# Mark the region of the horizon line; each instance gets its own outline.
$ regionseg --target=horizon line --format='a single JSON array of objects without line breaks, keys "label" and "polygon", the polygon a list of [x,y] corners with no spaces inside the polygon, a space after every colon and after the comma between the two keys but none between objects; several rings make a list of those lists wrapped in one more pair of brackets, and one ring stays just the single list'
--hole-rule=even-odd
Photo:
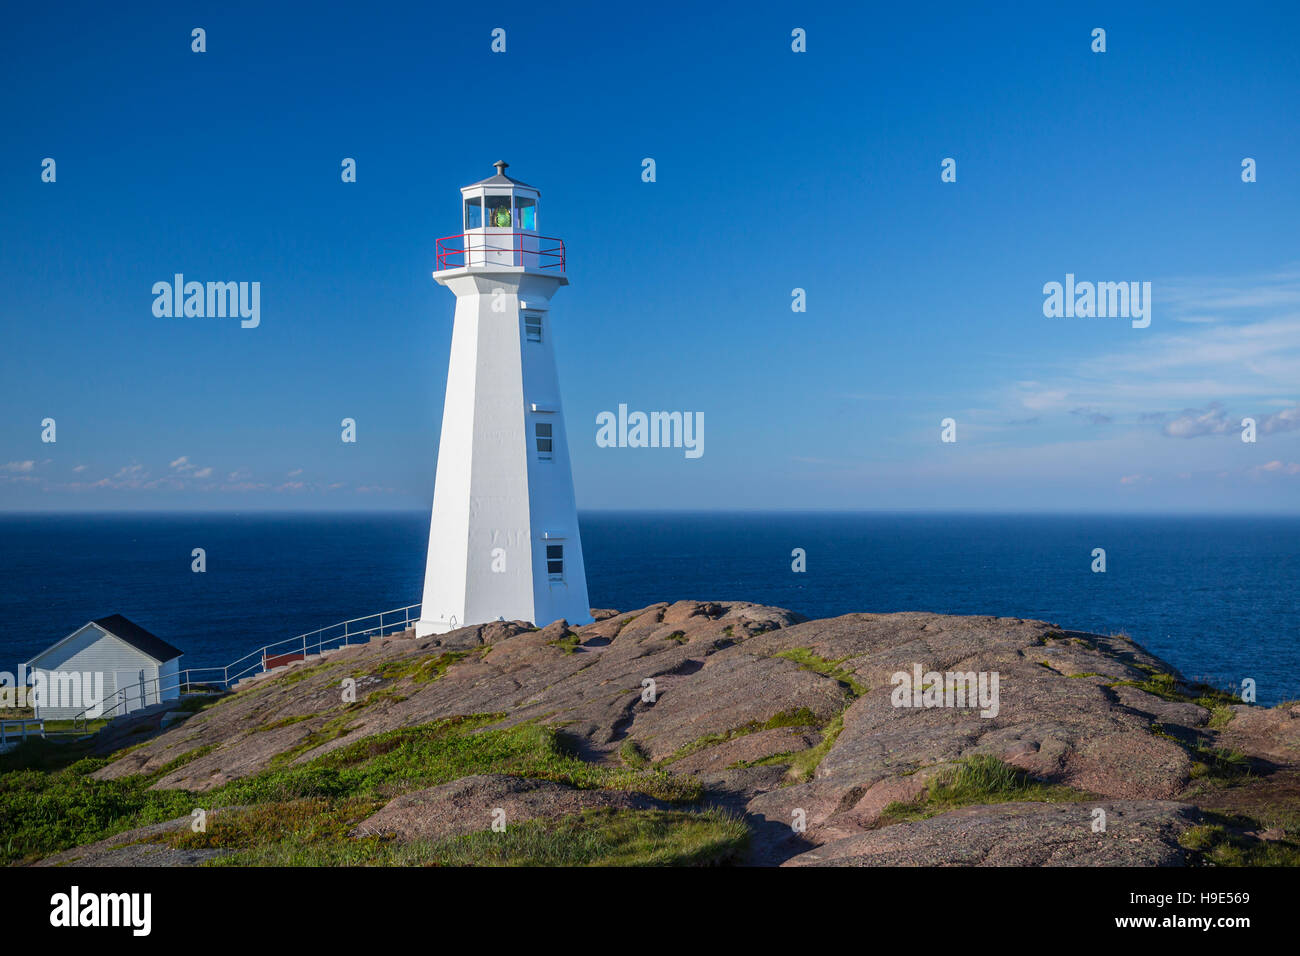
[{"label": "horizon line", "polygon": [[[1048,516],[1183,517],[1255,517],[1300,518],[1300,511],[1264,511],[1250,510],[1216,511],[1167,510],[1045,509],[877,508],[873,509],[831,508],[679,508],[626,507],[579,509],[579,515],[626,514],[738,515],[936,515],[977,517]],[[282,509],[276,508],[224,509],[143,508],[120,510],[72,509],[0,510],[0,518],[75,517],[212,516],[351,516],[400,515],[428,517],[426,508],[314,509]]]}]

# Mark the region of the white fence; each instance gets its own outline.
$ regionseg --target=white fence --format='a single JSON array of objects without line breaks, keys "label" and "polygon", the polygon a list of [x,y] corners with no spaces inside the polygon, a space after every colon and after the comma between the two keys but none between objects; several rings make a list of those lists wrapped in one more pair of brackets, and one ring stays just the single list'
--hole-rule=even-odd
[{"label": "white fence", "polygon": [[271,669],[331,650],[347,646],[354,640],[366,640],[407,630],[419,619],[419,603],[345,621],[263,646],[223,667],[188,668],[171,677],[154,678],[119,689],[105,701],[100,714],[90,715],[88,707],[73,718],[73,725],[84,727],[87,719],[109,718],[130,712],[144,700],[164,701],[166,693],[176,690],[176,695],[203,688],[228,689],[241,680]]}]

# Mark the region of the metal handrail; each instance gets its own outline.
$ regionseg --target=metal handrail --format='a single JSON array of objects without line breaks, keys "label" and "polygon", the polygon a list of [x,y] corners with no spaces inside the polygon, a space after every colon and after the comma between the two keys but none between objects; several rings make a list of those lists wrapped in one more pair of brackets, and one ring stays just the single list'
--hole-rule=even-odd
[{"label": "metal handrail", "polygon": [[[420,603],[343,621],[263,646],[242,656],[224,667],[215,666],[188,668],[177,673],[174,688],[170,681],[164,689],[161,676],[144,680],[115,690],[116,704],[91,719],[98,719],[112,713],[127,702],[126,692],[138,688],[143,689],[138,699],[146,700],[143,688],[155,684],[155,703],[161,703],[163,690],[177,689],[184,693],[186,688],[215,685],[226,691],[244,677],[275,668],[267,661],[288,657],[298,660],[325,650],[348,646],[352,638],[381,636],[385,633],[408,629],[412,622],[418,620]],[[74,730],[80,725],[85,728],[88,712],[95,707],[86,707],[72,718]],[[219,672],[220,676],[195,680],[194,675],[206,672]],[[353,630],[353,625],[377,619],[377,624]],[[386,616],[401,614],[401,620],[384,621]],[[286,646],[293,649],[273,654],[267,652]],[[343,628],[343,634],[325,635],[338,628]]]},{"label": "metal handrail", "polygon": [[[476,265],[498,265],[527,266],[526,257],[536,257],[536,267],[544,269],[554,269],[561,273],[565,273],[565,249],[563,241],[557,238],[528,233],[511,232],[507,233],[467,233],[439,238],[436,244],[437,271]],[[525,248],[525,239],[536,241],[538,248]],[[463,256],[462,261],[448,263],[448,256]],[[510,262],[502,262],[503,254],[510,254]],[[541,248],[541,243],[555,243],[547,248]],[[447,245],[457,240],[461,241],[458,246]],[[482,258],[482,262],[470,260]]]}]

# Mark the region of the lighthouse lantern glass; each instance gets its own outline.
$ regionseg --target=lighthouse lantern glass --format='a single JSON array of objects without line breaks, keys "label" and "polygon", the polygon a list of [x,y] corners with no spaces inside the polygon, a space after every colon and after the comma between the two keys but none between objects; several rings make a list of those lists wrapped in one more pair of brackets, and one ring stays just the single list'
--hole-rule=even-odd
[{"label": "lighthouse lantern glass", "polygon": [[530,197],[516,196],[517,218],[518,228],[529,231],[537,230],[536,219],[536,199]]},{"label": "lighthouse lantern glass", "polygon": [[513,221],[511,195],[485,195],[486,225],[491,228],[511,228]]},{"label": "lighthouse lantern glass", "polygon": [[474,229],[481,228],[483,224],[482,203],[481,197],[476,196],[465,200],[464,228],[469,229]]}]

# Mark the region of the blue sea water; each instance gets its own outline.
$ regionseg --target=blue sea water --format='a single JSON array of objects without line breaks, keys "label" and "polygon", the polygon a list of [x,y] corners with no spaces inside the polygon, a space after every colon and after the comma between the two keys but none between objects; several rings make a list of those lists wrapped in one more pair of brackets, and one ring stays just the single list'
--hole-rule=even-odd
[{"label": "blue sea water", "polygon": [[[1300,517],[1033,516],[924,514],[597,513],[580,517],[592,607],[627,609],[678,599],[745,600],[789,608],[811,617],[908,610],[1039,618],[1070,628],[1106,633],[1125,632],[1189,676],[1236,687],[1252,677],[1262,703],[1300,698],[1300,635],[1295,598],[1300,572]],[[10,670],[92,618],[120,612],[184,650],[183,666],[224,665],[259,646],[342,620],[419,602],[427,537],[427,514],[0,515],[0,670]],[[1107,573],[1092,573],[1092,550],[1106,548]],[[192,549],[206,549],[207,572],[191,572]],[[807,572],[793,573],[791,551],[805,549]]]}]

